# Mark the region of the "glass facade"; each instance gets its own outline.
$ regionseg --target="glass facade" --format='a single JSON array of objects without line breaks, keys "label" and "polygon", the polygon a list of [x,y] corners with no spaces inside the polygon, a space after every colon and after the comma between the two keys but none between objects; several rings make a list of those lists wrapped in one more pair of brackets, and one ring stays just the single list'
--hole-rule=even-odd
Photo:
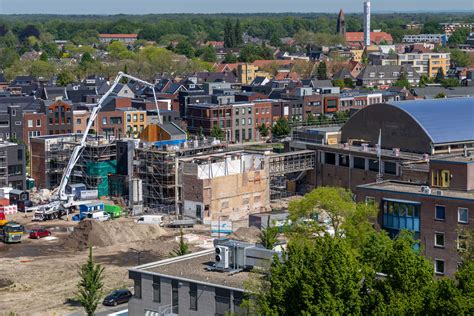
[{"label": "glass facade", "polygon": [[420,203],[416,202],[391,199],[382,199],[383,219],[383,228],[387,230],[392,237],[396,236],[401,230],[406,230],[415,232],[415,238],[419,235],[420,227]]}]

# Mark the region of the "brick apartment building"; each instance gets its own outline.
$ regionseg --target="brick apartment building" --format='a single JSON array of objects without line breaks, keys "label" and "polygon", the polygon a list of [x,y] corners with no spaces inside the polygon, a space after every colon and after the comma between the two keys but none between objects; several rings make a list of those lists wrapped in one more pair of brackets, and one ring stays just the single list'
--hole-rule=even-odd
[{"label": "brick apartment building", "polygon": [[187,105],[186,116],[186,122],[190,133],[199,135],[201,132],[207,136],[211,136],[211,131],[214,125],[220,126],[224,132],[224,140],[232,140],[232,128],[233,110],[232,105],[226,104],[221,105],[215,104],[201,104],[191,104]]}]

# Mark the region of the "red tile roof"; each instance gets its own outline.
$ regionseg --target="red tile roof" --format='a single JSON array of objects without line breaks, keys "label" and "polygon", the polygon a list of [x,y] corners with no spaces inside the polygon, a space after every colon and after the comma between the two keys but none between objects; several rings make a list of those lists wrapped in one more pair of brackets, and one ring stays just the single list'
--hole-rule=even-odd
[{"label": "red tile roof", "polygon": [[[371,42],[377,44],[379,44],[384,40],[389,43],[393,43],[393,39],[391,35],[385,32],[371,32]],[[346,32],[346,37],[345,35],[346,42],[364,42],[364,33],[362,32]]]}]

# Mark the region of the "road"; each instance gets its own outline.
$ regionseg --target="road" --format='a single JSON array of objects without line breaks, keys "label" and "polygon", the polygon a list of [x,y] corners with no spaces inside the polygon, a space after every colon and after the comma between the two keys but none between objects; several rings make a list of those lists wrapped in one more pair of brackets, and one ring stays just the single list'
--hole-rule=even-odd
[{"label": "road", "polygon": [[[95,314],[95,316],[124,316],[128,316],[128,304],[120,304],[122,305],[107,307],[102,305],[98,306],[98,310]],[[69,316],[82,316],[86,315],[85,313],[75,312],[68,315]]]}]

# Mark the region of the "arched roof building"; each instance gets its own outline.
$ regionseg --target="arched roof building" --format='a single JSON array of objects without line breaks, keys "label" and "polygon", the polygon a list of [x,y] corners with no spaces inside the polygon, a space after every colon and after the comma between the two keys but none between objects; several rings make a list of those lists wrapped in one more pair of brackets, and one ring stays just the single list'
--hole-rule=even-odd
[{"label": "arched roof building", "polygon": [[427,153],[432,154],[462,151],[464,147],[470,148],[474,147],[474,98],[454,98],[448,99],[420,100],[371,105],[357,112],[342,128],[341,141],[350,143],[354,141],[365,142],[373,145],[377,144],[380,130],[382,135],[382,147],[387,149],[398,148],[402,151],[417,153]]}]

